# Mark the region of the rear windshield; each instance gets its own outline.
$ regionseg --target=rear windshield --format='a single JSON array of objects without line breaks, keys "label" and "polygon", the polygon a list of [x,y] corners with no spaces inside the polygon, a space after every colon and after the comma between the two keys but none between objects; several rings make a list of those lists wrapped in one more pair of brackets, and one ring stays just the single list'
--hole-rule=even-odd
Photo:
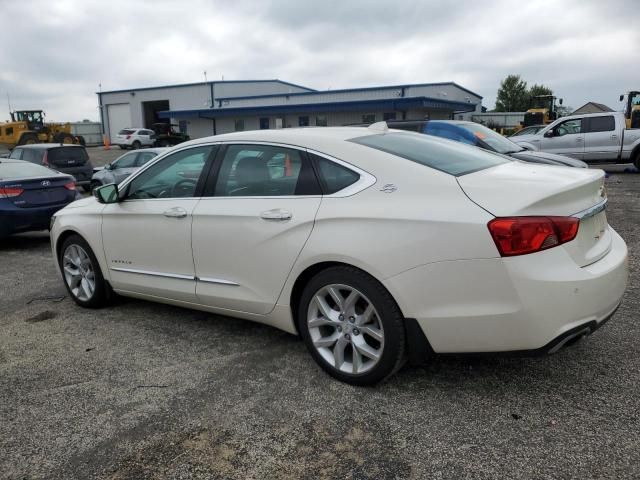
[{"label": "rear windshield", "polygon": [[20,178],[38,177],[45,176],[53,176],[57,174],[49,169],[44,167],[26,162],[0,162],[0,180],[8,180]]},{"label": "rear windshield", "polygon": [[132,129],[123,129],[118,132],[119,135],[129,135],[134,133],[136,131]]},{"label": "rear windshield", "polygon": [[392,154],[427,166],[452,175],[458,176],[470,173],[508,162],[509,160],[504,157],[473,147],[416,133],[402,132],[393,132],[384,134],[371,135],[355,138],[350,141]]},{"label": "rear windshield", "polygon": [[65,164],[83,164],[87,159],[87,154],[85,149],[80,147],[63,147],[59,148],[55,148],[48,151],[48,156],[47,158],[50,163],[58,164],[62,163]]}]

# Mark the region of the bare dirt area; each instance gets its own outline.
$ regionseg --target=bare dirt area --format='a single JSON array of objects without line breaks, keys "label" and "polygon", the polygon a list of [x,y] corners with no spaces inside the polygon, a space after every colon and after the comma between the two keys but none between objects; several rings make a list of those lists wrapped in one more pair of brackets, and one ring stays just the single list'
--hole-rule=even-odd
[{"label": "bare dirt area", "polygon": [[[259,324],[136,300],[120,299],[114,306],[99,310],[82,310],[69,299],[54,265],[46,232],[18,235],[0,244],[0,479],[210,479],[331,478],[536,479],[640,478],[640,252],[640,174],[613,174],[608,178],[609,220],[626,241],[630,250],[630,282],[622,305],[611,321],[592,336],[551,356],[538,358],[435,358],[426,368],[405,368],[389,381],[373,388],[354,388],[331,379],[316,366],[298,338]],[[98,152],[90,149],[91,160],[98,166]],[[118,155],[124,152],[114,149],[103,153]]]}]

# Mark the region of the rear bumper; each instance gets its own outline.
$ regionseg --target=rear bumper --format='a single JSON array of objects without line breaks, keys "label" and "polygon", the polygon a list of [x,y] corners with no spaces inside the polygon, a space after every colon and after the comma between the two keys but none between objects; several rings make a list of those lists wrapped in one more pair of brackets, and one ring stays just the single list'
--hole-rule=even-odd
[{"label": "rear bumper", "polygon": [[18,209],[7,211],[0,211],[0,237],[7,236],[12,234],[30,231],[47,230],[50,224],[50,220],[53,214],[65,207],[69,202],[52,206]]},{"label": "rear bumper", "polygon": [[544,353],[571,340],[576,332],[590,333],[610,317],[620,303],[626,287],[628,272],[626,245],[617,233],[611,229],[612,245],[609,254],[588,267],[578,267],[564,248],[558,247],[534,254],[519,257],[443,262],[423,266],[392,278],[384,282],[396,299],[406,317],[415,319],[435,353],[526,352],[540,351]]}]

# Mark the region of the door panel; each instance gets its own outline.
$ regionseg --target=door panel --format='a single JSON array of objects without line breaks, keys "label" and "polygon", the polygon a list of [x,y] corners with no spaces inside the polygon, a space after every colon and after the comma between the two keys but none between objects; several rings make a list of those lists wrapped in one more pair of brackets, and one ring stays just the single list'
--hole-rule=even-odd
[{"label": "door panel", "polygon": [[198,279],[196,290],[199,302],[220,308],[266,315],[272,310],[290,271],[312,230],[316,213],[321,201],[321,197],[252,198],[216,197],[202,199],[193,213],[192,242],[196,275]]},{"label": "door panel", "polygon": [[581,123],[583,123],[579,120],[570,120],[560,123],[553,129],[554,137],[543,137],[541,143],[541,150],[547,152],[559,154],[582,160],[584,157],[584,135],[582,132]]},{"label": "door panel", "polygon": [[585,140],[585,153],[584,160],[590,162],[615,162],[621,150],[622,139],[615,129],[615,118],[611,115],[603,115],[605,116],[590,117],[586,119]]}]

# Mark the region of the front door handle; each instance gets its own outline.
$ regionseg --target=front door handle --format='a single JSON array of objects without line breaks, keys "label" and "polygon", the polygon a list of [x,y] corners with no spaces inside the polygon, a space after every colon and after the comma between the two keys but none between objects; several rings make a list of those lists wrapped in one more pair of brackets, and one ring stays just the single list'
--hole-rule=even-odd
[{"label": "front door handle", "polygon": [[281,209],[274,209],[261,212],[260,217],[265,220],[276,221],[282,221],[291,220],[292,216],[291,212]]},{"label": "front door handle", "polygon": [[187,211],[184,209],[180,207],[175,207],[170,209],[163,212],[164,217],[175,218],[183,218],[187,216]]},{"label": "front door handle", "polygon": [[580,142],[581,141],[584,139],[581,137],[576,137],[576,141]]}]

